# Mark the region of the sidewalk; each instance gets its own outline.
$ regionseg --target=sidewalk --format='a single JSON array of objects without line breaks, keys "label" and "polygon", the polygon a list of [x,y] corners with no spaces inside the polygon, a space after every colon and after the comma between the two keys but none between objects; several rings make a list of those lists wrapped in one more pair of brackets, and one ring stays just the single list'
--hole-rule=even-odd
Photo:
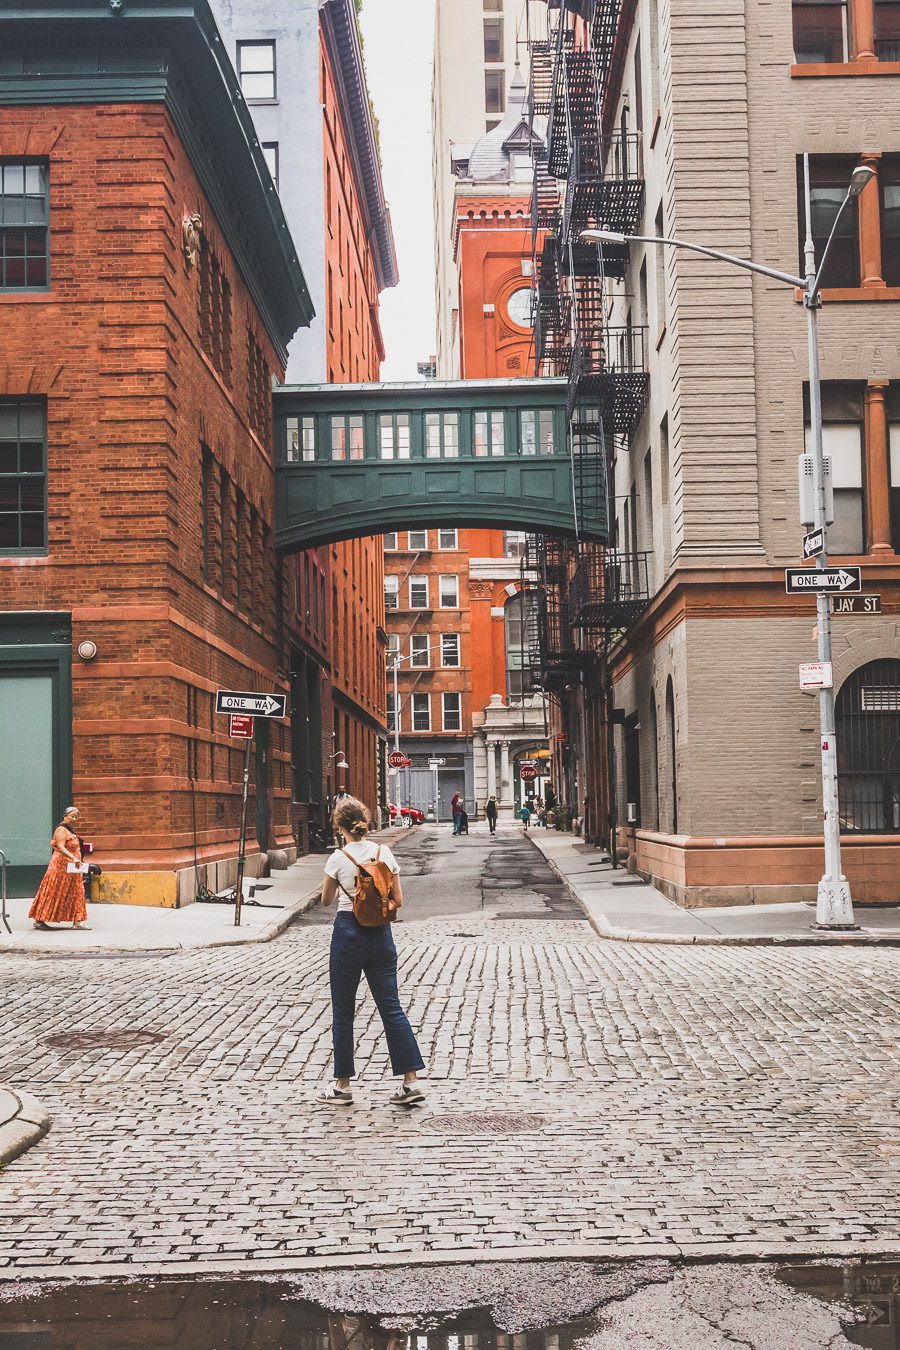
[{"label": "sidewalk", "polygon": [[[234,904],[195,903],[180,909],[90,903],[88,910],[89,930],[73,930],[70,925],[49,931],[36,929],[27,915],[32,901],[28,898],[7,900],[7,913],[13,932],[8,934],[0,922],[0,951],[43,954],[91,950],[136,951],[171,950],[266,942],[278,936],[301,914],[318,900],[327,853],[305,855],[284,871],[273,871],[269,877],[257,881],[255,896],[259,906],[243,901],[240,928],[234,927]],[[412,829],[375,832],[371,838],[397,841],[413,833]]]},{"label": "sidewalk", "polygon": [[815,904],[796,903],[683,909],[641,879],[600,861],[604,852],[572,835],[550,830],[532,829],[529,838],[570,887],[599,936],[618,941],[708,945],[807,945],[900,946],[900,907],[858,907],[855,912],[860,931],[826,933],[814,931]]}]

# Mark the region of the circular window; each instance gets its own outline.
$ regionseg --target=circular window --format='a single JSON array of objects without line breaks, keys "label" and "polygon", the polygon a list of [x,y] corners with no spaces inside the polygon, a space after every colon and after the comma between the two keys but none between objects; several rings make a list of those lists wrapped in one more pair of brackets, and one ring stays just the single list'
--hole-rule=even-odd
[{"label": "circular window", "polygon": [[507,298],[506,307],[509,318],[520,327],[527,328],[532,328],[532,307],[531,290],[526,286],[515,291]]}]

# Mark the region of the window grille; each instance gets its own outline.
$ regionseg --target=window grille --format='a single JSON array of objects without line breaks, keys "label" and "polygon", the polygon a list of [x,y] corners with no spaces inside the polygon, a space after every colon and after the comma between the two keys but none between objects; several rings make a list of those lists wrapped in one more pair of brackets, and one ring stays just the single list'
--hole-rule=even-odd
[{"label": "window grille", "polygon": [[842,831],[862,833],[900,833],[900,660],[883,659],[871,662],[854,672],[839,691],[836,702],[836,729],[838,761],[840,823]]}]

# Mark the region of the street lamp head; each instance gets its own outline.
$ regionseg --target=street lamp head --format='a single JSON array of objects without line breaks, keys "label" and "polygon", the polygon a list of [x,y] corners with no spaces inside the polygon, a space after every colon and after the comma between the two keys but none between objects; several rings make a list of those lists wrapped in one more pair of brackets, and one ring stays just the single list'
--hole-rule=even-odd
[{"label": "street lamp head", "polygon": [[339,770],[346,770],[350,767],[348,762],[343,757],[337,762],[336,767]]},{"label": "street lamp head", "polygon": [[875,171],[872,167],[865,165],[858,165],[853,171],[851,175],[849,187],[849,193],[851,197],[858,197],[872,179],[876,177]]},{"label": "street lamp head", "polygon": [[622,233],[600,229],[588,229],[581,232],[579,236],[580,242],[589,244],[593,243],[598,244],[604,243],[617,244],[626,244],[629,237]]}]

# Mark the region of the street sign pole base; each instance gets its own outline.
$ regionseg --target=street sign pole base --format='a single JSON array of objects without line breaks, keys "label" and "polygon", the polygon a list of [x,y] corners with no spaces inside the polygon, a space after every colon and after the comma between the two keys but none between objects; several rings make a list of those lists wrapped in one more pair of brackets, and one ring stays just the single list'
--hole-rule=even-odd
[{"label": "street sign pole base", "polygon": [[854,920],[849,882],[845,879],[835,881],[826,877],[821,879],[818,885],[815,928],[821,929],[850,931],[859,927]]}]

